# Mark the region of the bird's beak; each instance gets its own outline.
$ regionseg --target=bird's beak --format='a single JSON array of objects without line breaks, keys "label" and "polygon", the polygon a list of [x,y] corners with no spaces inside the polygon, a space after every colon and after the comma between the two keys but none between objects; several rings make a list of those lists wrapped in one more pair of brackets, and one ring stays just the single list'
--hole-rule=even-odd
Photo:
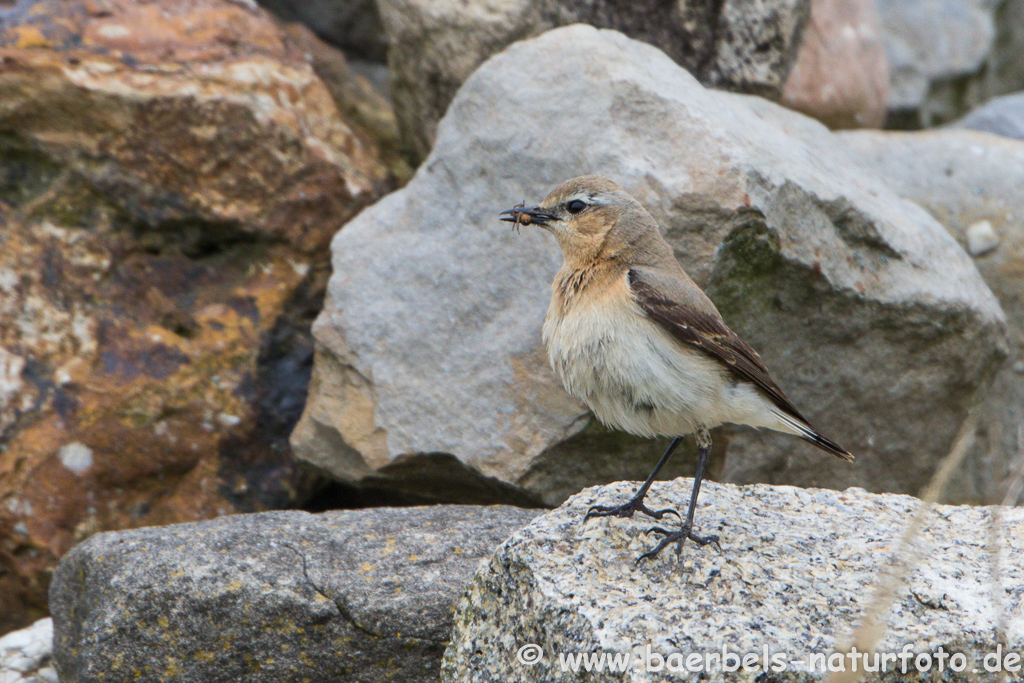
[{"label": "bird's beak", "polygon": [[538,207],[527,208],[521,205],[500,213],[500,220],[513,223],[519,225],[527,225],[534,223],[542,226],[557,218],[552,215],[544,212]]}]

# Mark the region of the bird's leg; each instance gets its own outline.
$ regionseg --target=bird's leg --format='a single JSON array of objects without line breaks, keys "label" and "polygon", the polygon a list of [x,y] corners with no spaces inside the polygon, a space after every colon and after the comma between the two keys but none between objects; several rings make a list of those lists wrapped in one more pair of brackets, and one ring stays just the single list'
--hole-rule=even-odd
[{"label": "bird's leg", "polygon": [[584,519],[584,523],[592,517],[601,517],[612,516],[624,518],[631,518],[635,512],[640,512],[653,518],[660,519],[666,514],[674,514],[679,517],[678,513],[673,509],[651,510],[642,504],[647,492],[658,473],[681,442],[683,437],[677,437],[672,442],[655,467],[653,471],[631,500],[621,506],[605,506],[597,505],[590,507]]},{"label": "bird's leg", "polygon": [[645,559],[651,559],[657,556],[662,550],[673,542],[677,543],[677,556],[681,553],[683,545],[688,538],[699,546],[703,546],[713,542],[717,545],[719,539],[717,535],[699,536],[693,533],[693,521],[695,509],[711,447],[711,436],[705,429],[697,433],[698,449],[698,463],[686,519],[679,530],[671,532],[658,526],[648,530],[647,534],[654,533],[665,535],[655,548],[643,554],[637,559],[637,563]]}]

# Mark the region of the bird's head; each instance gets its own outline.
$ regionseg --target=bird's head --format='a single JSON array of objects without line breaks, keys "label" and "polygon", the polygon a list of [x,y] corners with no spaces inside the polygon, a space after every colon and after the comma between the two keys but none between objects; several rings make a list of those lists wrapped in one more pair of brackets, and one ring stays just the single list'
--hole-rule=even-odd
[{"label": "bird's head", "polygon": [[587,175],[567,180],[554,189],[541,203],[533,207],[521,206],[502,212],[501,219],[519,225],[539,225],[553,234],[559,243],[566,261],[587,262],[602,258],[614,258],[637,248],[653,239],[660,240],[660,235],[653,219],[643,206],[611,180],[595,175]]}]

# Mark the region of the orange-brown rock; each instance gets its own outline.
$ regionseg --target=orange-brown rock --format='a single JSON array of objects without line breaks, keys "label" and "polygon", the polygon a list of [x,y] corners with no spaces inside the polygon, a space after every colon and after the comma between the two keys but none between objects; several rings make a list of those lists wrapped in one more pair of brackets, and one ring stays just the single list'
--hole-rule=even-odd
[{"label": "orange-brown rock", "polygon": [[99,530],[194,520],[231,512],[293,505],[308,493],[313,478],[292,461],[286,438],[302,408],[312,355],[307,326],[319,307],[327,266],[327,243],[340,226],[392,182],[370,135],[349,125],[302,53],[261,10],[221,0],[44,0],[19,3],[0,26],[0,360],[0,634],[44,614],[49,571],[71,544]]},{"label": "orange-brown rock", "polygon": [[379,157],[402,184],[411,176],[412,171],[401,152],[401,144],[397,118],[389,94],[379,91],[377,86],[349,67],[348,60],[342,51],[321,39],[303,24],[295,22],[281,22],[282,31],[290,42],[305,54],[314,71],[332,95],[339,110],[346,120],[368,135],[379,150]]}]

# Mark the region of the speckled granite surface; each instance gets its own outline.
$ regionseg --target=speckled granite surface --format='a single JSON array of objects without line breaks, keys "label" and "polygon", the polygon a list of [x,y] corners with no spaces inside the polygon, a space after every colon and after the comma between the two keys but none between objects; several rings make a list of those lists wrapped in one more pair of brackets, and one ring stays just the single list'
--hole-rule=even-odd
[{"label": "speckled granite surface", "polygon": [[[627,500],[635,485],[621,483],[584,490],[556,511],[539,518],[513,535],[477,574],[457,607],[452,643],[446,652],[443,681],[640,681],[697,680],[698,672],[684,669],[687,655],[719,652],[769,654],[769,669],[784,660],[784,670],[771,670],[767,680],[823,680],[825,667],[852,666],[850,658],[833,654],[847,645],[919,502],[913,497],[760,485],[740,487],[707,483],[697,508],[696,532],[720,534],[722,548],[687,545],[679,559],[668,549],[655,560],[635,566],[635,559],[658,540],[642,533],[652,525],[646,518],[581,520],[590,504]],[[990,549],[992,508],[937,506],[929,515],[914,548],[921,558],[897,591],[885,634],[875,650],[881,655],[907,652],[907,659],[879,660],[891,673],[906,661],[909,671],[898,680],[928,680],[937,673],[938,658],[927,673],[916,670],[916,656],[928,652],[946,660],[938,681],[998,675],[984,669],[984,656],[997,651],[997,623],[1005,623],[1001,654],[1024,651],[1024,508],[1001,509],[1001,547],[997,564]],[[692,480],[681,479],[654,485],[648,506],[685,508]],[[703,672],[702,681],[753,681],[764,673],[759,665],[748,670]],[[565,655],[607,653],[602,668],[564,670]],[[613,654],[628,655],[626,671],[611,671]],[[882,673],[869,671],[867,680],[880,680]],[[950,668],[967,663],[962,673]]]}]

